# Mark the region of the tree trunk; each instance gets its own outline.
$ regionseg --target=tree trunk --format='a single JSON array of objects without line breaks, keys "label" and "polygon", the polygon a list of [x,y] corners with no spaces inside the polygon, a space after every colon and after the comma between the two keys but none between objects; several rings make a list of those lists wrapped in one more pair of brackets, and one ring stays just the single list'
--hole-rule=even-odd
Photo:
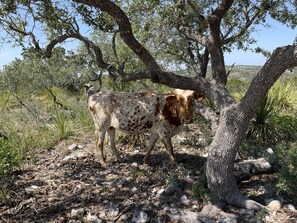
[{"label": "tree trunk", "polygon": [[227,204],[231,204],[239,207],[255,209],[263,208],[263,206],[251,200],[246,199],[240,191],[236,183],[234,172],[234,163],[237,150],[245,134],[248,119],[240,119],[244,116],[238,116],[238,108],[235,104],[221,112],[220,123],[216,133],[214,139],[208,149],[208,157],[206,171],[208,179],[208,186],[211,192],[211,197],[214,204],[220,208],[223,208]]}]

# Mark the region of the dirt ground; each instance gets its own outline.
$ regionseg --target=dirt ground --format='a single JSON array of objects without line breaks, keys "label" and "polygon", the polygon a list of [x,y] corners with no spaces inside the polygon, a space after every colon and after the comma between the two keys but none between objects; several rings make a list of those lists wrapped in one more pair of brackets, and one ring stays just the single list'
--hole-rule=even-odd
[{"label": "dirt ground", "polygon": [[[285,207],[285,201],[282,201],[282,207],[270,213],[258,212],[230,207],[223,214],[214,216],[200,213],[207,204],[207,196],[202,199],[196,196],[194,187],[201,177],[206,160],[205,156],[206,152],[202,147],[201,138],[194,142],[179,135],[173,140],[176,154],[177,165],[173,166],[170,162],[162,144],[158,144],[152,154],[150,167],[142,165],[144,154],[144,141],[138,140],[138,143],[127,144],[123,138],[117,145],[123,157],[122,162],[113,162],[113,157],[108,151],[107,156],[109,166],[105,168],[98,163],[92,134],[62,141],[52,149],[40,151],[28,159],[22,167],[0,181],[0,222],[150,222],[283,222],[297,222],[297,213],[291,208]],[[267,188],[272,187],[275,179],[272,175],[262,175],[241,183],[240,186],[245,194],[265,205],[265,199],[276,199]]]}]

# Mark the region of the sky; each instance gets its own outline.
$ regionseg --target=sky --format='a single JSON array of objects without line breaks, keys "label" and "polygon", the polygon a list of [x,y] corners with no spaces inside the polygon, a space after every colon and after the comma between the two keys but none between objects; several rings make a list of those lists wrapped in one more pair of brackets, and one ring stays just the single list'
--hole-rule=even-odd
[{"label": "sky", "polygon": [[[294,40],[297,36],[297,27],[293,30],[289,28],[284,25],[274,21],[270,21],[272,28],[268,29],[262,26],[258,26],[258,32],[253,34],[253,36],[257,41],[256,45],[265,49],[272,52],[276,48],[281,46],[290,45],[292,44]],[[231,53],[225,53],[225,65],[231,65],[234,63],[237,65],[253,65],[262,66],[266,62],[267,58],[266,58],[260,54],[258,54],[248,51],[247,52],[235,50]],[[21,58],[21,48],[15,47],[10,46],[12,45],[6,44],[0,44],[0,69],[2,69],[4,65],[8,64],[16,58]]]}]

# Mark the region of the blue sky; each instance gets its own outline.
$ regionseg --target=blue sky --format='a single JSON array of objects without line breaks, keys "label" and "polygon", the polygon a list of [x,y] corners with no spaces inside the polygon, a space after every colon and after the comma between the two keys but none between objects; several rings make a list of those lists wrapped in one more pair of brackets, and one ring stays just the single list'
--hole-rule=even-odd
[{"label": "blue sky", "polygon": [[[258,27],[259,31],[257,33],[253,33],[253,37],[257,40],[256,46],[258,46],[272,52],[276,48],[282,46],[288,45],[292,45],[294,40],[297,36],[297,28],[293,29],[289,28],[284,25],[273,20],[268,21],[272,27],[268,29],[262,26]],[[225,53],[225,59],[226,65],[230,65],[234,63],[237,65],[262,65],[266,62],[267,58],[266,58],[260,54],[258,54],[251,52],[235,51],[230,54]]]},{"label": "blue sky", "polygon": [[[293,30],[289,28],[282,24],[278,23],[274,21],[270,21],[272,28],[268,29],[264,27],[260,26],[258,28],[258,32],[253,34],[253,37],[258,41],[256,45],[270,51],[272,51],[279,46],[290,45],[292,44],[297,35],[297,27]],[[230,65],[234,63],[237,65],[261,65],[265,64],[266,58],[260,54],[258,54],[251,52],[237,51],[237,50],[230,53],[225,53],[225,59],[226,65]],[[9,63],[16,58],[21,58],[21,48],[12,47],[11,45],[7,44],[2,44],[0,47],[0,70],[5,65]]]}]

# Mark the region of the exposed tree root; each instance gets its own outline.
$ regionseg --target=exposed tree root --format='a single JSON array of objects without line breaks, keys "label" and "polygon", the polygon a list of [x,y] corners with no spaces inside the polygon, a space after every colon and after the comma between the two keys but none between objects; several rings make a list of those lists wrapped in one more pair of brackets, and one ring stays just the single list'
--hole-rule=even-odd
[{"label": "exposed tree root", "polygon": [[241,208],[257,210],[262,210],[260,209],[268,210],[265,206],[253,200],[247,198],[243,195],[240,193],[236,193],[231,196],[232,197],[227,198],[227,203],[234,206]]}]

